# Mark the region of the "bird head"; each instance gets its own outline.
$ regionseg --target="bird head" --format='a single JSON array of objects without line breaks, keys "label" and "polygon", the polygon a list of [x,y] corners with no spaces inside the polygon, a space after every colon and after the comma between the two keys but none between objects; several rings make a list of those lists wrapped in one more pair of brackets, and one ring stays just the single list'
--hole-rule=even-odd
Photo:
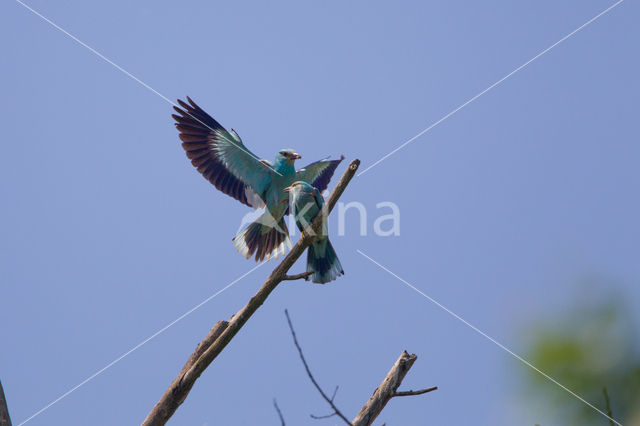
[{"label": "bird head", "polygon": [[302,193],[312,193],[316,189],[315,188],[306,182],[302,181],[296,181],[288,187],[284,188],[284,191],[289,193],[295,195]]},{"label": "bird head", "polygon": [[300,159],[301,157],[299,154],[292,149],[283,149],[279,151],[277,155],[276,162],[280,162],[277,160],[281,160],[291,164],[293,164],[296,159]]}]

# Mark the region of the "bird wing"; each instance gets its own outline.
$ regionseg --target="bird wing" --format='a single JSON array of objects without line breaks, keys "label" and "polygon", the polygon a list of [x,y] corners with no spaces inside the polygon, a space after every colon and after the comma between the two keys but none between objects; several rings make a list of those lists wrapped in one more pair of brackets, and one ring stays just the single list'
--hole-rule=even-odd
[{"label": "bird wing", "polygon": [[265,193],[274,172],[268,161],[259,159],[245,147],[240,138],[235,131],[228,132],[214,119],[187,96],[188,103],[178,99],[181,108],[174,106],[175,111],[179,114],[173,114],[182,144],[187,156],[200,173],[219,190],[247,205],[256,208],[263,207],[265,202]]},{"label": "bird wing", "polygon": [[315,199],[315,201],[319,209],[321,210],[324,204],[324,199],[321,194],[321,192],[320,190],[316,188],[313,195]]},{"label": "bird wing", "polygon": [[318,189],[322,192],[326,189],[333,174],[338,165],[344,159],[344,155],[338,160],[331,160],[325,159],[314,162],[301,169],[296,172],[296,180],[301,180],[307,182]]},{"label": "bird wing", "polygon": [[[324,199],[321,194],[321,191],[317,188],[315,188],[314,191],[313,196],[318,207],[318,214],[322,214],[322,208],[324,204]],[[326,220],[324,220],[322,226],[322,235],[327,235],[328,233],[328,226]]]}]

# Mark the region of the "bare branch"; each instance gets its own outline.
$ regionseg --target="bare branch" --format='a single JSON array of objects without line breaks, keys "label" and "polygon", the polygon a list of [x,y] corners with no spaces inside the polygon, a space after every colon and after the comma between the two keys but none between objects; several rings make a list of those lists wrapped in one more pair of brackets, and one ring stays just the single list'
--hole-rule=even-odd
[{"label": "bare branch", "polygon": [[12,424],[9,414],[7,402],[3,390],[2,384],[0,381],[0,426],[11,426]]},{"label": "bare branch", "polygon": [[143,426],[164,425],[184,400],[197,379],[233,338],[249,319],[265,301],[270,294],[284,279],[288,271],[291,267],[317,237],[316,235],[321,228],[323,220],[333,208],[358,169],[360,161],[356,159],[352,161],[326,201],[320,214],[312,221],[311,228],[316,231],[313,236],[305,232],[289,253],[268,277],[262,286],[250,301],[232,317],[218,336],[212,342],[203,342],[199,345],[203,350],[196,358],[189,366],[189,360],[180,374],[171,384],[143,422]]},{"label": "bare branch", "polygon": [[284,418],[280,409],[275,398],[273,400],[273,404],[276,410],[278,415],[281,422],[281,426],[286,426]]},{"label": "bare branch", "polygon": [[289,280],[293,280],[304,279],[312,275],[313,275],[314,271],[308,271],[299,274],[293,275],[286,275],[283,277],[283,281]]},{"label": "bare branch", "polygon": [[287,320],[294,342],[297,349],[306,371],[311,381],[323,398],[331,407],[334,411],[334,413],[330,415],[317,417],[312,415],[313,418],[325,418],[330,417],[335,414],[339,416],[346,424],[351,425],[350,421],[345,417],[335,405],[333,401],[333,396],[334,398],[337,391],[337,386],[332,398],[329,398],[323,390],[319,385],[312,374],[304,356],[301,348],[298,342],[288,311],[285,308],[285,313]]},{"label": "bare branch", "polygon": [[[211,329],[209,333],[198,345],[193,353],[189,358],[178,375],[173,381],[161,399],[162,404],[158,403],[154,408],[151,414],[156,416],[151,420],[155,422],[150,424],[164,424],[186,397],[193,384],[183,382],[183,377],[204,352],[222,333],[228,326],[228,321],[218,321]],[[148,416],[145,422],[151,419]],[[159,419],[165,419],[163,422]]]},{"label": "bare branch", "polygon": [[417,358],[415,354],[409,354],[404,350],[381,384],[374,392],[370,399],[362,408],[352,423],[355,426],[371,425],[389,401],[395,396],[404,396],[401,394],[409,394],[404,392],[397,392],[397,389]]},{"label": "bare branch", "polygon": [[188,370],[204,352],[220,335],[228,326],[228,321],[218,321],[210,330],[208,335],[200,342],[193,353],[187,361],[181,372],[178,377],[182,377]]}]

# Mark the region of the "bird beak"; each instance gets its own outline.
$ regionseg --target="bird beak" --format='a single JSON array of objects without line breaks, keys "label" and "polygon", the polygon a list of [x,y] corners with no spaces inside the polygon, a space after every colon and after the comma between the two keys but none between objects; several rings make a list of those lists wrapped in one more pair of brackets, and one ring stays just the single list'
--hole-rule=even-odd
[{"label": "bird beak", "polygon": [[297,153],[293,153],[293,158],[296,159],[300,159],[301,157],[302,156]]},{"label": "bird beak", "polygon": [[285,187],[284,190],[285,192],[290,193],[292,189],[292,188],[290,185],[289,187]]}]

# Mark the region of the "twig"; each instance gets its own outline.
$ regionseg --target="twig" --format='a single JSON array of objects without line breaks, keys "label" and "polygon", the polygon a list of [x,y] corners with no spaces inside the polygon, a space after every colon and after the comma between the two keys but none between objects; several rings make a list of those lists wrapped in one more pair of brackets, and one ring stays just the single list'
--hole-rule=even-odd
[{"label": "twig", "polygon": [[339,388],[339,387],[337,384],[332,395],[331,399],[332,401],[334,400],[336,395]]},{"label": "twig", "polygon": [[605,400],[606,405],[607,415],[609,419],[610,426],[614,426],[613,415],[610,404],[610,402],[608,394],[606,387],[603,387],[603,392]]},{"label": "twig", "polygon": [[312,235],[305,232],[289,253],[273,271],[252,299],[230,319],[227,325],[217,338],[207,344],[203,341],[200,346],[204,348],[202,352],[188,368],[186,364],[179,376],[173,381],[143,422],[143,426],[152,426],[164,425],[185,399],[197,379],[233,338],[249,319],[265,301],[270,294],[284,279],[288,271],[297,260],[317,237],[316,235],[321,228],[323,220],[335,205],[359,167],[360,161],[356,159],[352,161],[326,201],[320,214],[312,222],[310,228],[316,232]]},{"label": "twig", "polygon": [[289,315],[288,310],[285,309],[285,313],[287,320],[294,342],[306,371],[308,376],[318,391],[325,400],[331,407],[335,411],[332,414],[324,416],[310,416],[316,418],[326,418],[335,415],[339,416],[345,423],[351,426],[351,422],[343,415],[333,402],[333,398],[337,391],[337,386],[332,398],[329,398],[323,390],[319,385],[312,374],[304,356],[301,348],[298,342],[291,320]]},{"label": "twig", "polygon": [[[395,396],[403,396],[403,394],[409,395],[405,392],[396,392],[402,381],[418,357],[414,354],[409,354],[404,350],[381,384],[374,392],[370,399],[362,408],[352,423],[355,426],[371,425],[389,401]],[[415,394],[425,393],[429,390],[425,390],[425,392],[419,391]]]},{"label": "twig", "polygon": [[[311,418],[318,420],[329,418],[337,415],[337,412],[333,411],[335,412],[326,415],[318,416],[311,414],[310,415]],[[336,387],[330,399],[333,401],[335,400],[335,397],[340,386],[336,385]]]},{"label": "twig", "polygon": [[273,400],[273,404],[276,410],[281,422],[281,426],[286,426],[284,418],[280,409],[275,398]]},{"label": "twig", "polygon": [[337,415],[337,412],[333,412],[333,413],[325,415],[319,416],[318,416],[311,414],[310,415],[311,418],[318,420],[329,418]]},{"label": "twig", "polygon": [[9,414],[7,402],[4,393],[1,381],[0,382],[0,426],[11,426],[12,424]]},{"label": "twig", "polygon": [[436,386],[432,387],[415,391],[412,390],[408,391],[398,391],[394,393],[393,397],[412,396],[419,395],[433,391],[437,390],[438,388],[439,387]]},{"label": "twig", "polygon": [[288,280],[293,280],[304,279],[308,277],[314,273],[314,271],[308,271],[299,274],[293,275],[286,275],[283,277],[283,281]]}]

